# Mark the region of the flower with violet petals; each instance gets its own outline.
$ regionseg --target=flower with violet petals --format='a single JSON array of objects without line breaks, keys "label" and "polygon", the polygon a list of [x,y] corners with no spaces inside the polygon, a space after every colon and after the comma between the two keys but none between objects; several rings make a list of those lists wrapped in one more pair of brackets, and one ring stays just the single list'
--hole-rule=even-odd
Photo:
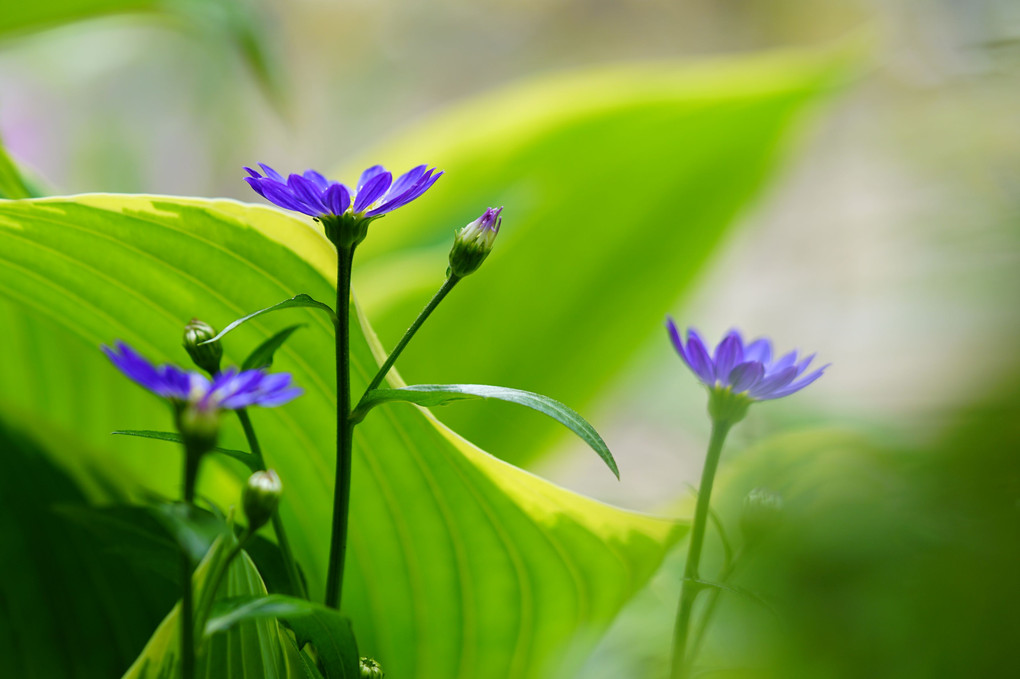
[{"label": "flower with violet petals", "polygon": [[205,424],[206,430],[200,433],[214,435],[217,415],[223,410],[235,410],[254,405],[272,407],[284,404],[300,395],[302,390],[291,385],[291,376],[287,373],[268,374],[261,369],[240,371],[228,369],[215,375],[211,380],[199,372],[186,370],[170,364],[155,366],[125,343],[118,341],[114,347],[102,346],[104,353],[123,374],[153,393],[169,400],[180,413],[188,413],[188,422]]},{"label": "flower with violet petals", "polygon": [[829,364],[805,374],[814,358],[814,354],[801,358],[795,350],[775,359],[771,340],[764,338],[758,338],[746,344],[738,331],[732,329],[715,348],[714,353],[710,355],[704,342],[693,327],[688,329],[686,345],[672,319],[667,317],[667,326],[674,346],[680,357],[710,391],[709,411],[714,419],[734,423],[743,418],[751,402],[782,398],[803,389],[821,376]]},{"label": "flower with violet petals", "polygon": [[286,178],[265,163],[258,163],[265,175],[249,167],[244,168],[249,175],[245,180],[258,194],[280,207],[302,213],[322,221],[331,240],[337,242],[330,230],[341,226],[338,222],[349,221],[363,223],[351,240],[354,245],[364,237],[364,228],[369,220],[382,216],[418,198],[430,188],[444,172],[420,164],[394,180],[391,173],[380,165],[371,166],[362,173],[355,188],[326,178],[315,170],[308,170],[301,174],[291,174]]},{"label": "flower with violet petals", "polygon": [[501,225],[501,214],[503,207],[498,208],[489,208],[477,219],[468,224],[456,233],[454,244],[449,257],[451,274],[462,278],[478,269],[490,253]]}]

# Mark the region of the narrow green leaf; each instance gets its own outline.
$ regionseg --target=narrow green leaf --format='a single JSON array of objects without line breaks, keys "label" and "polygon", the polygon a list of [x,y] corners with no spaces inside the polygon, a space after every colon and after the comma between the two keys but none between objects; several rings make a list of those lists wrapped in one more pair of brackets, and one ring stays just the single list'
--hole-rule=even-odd
[{"label": "narrow green leaf", "polygon": [[335,326],[337,320],[337,316],[331,307],[310,297],[309,295],[302,293],[276,304],[249,314],[234,321],[227,326],[214,337],[201,344],[207,344],[221,339],[232,330],[249,320],[267,313],[284,309],[305,307],[316,308],[326,311]]},{"label": "narrow green leaf", "polygon": [[408,402],[425,407],[444,405],[457,400],[494,399],[525,406],[551,417],[565,426],[577,435],[595,451],[619,480],[618,467],[608,447],[592,425],[576,412],[565,405],[549,397],[522,390],[488,385],[460,384],[443,385],[425,384],[392,389],[377,389],[365,395],[352,417],[358,422],[374,407],[383,403],[398,401]]},{"label": "narrow green leaf", "polygon": [[333,609],[298,598],[280,595],[240,597],[222,600],[216,605],[205,627],[205,635],[213,635],[230,629],[240,622],[263,618],[280,618],[294,631],[299,646],[308,643],[313,643],[325,674],[325,679],[356,679],[359,675],[359,654],[349,619]]},{"label": "narrow green leaf", "polygon": [[242,370],[248,370],[260,368],[267,369],[272,366],[273,358],[275,353],[291,335],[295,331],[305,325],[303,324],[296,324],[283,329],[271,337],[260,344],[245,360],[242,364]]},{"label": "narrow green leaf", "polygon": [[284,618],[312,614],[311,602],[283,595],[268,595],[256,597],[240,597],[221,600],[213,608],[204,630],[206,635],[211,635],[226,631],[240,622],[245,620],[270,617],[275,618]]},{"label": "narrow green leaf", "polygon": [[[179,433],[150,430],[116,430],[111,433],[117,435],[124,435],[176,443],[184,443]],[[211,452],[225,455],[241,462],[253,472],[261,470],[257,458],[249,453],[240,450],[230,449],[217,446],[213,448]]]}]

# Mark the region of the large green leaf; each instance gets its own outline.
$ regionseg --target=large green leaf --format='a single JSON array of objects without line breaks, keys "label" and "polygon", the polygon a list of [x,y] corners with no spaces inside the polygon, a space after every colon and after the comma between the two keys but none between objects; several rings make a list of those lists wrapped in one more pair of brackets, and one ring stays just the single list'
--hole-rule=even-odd
[{"label": "large green leaf", "polygon": [[[380,659],[392,679],[518,678],[566,676],[591,647],[627,599],[647,580],[684,528],[678,524],[618,510],[565,491],[481,452],[416,408],[384,408],[356,429],[348,573],[344,601],[363,653]],[[160,429],[170,423],[170,408],[117,373],[98,350],[99,344],[122,338],[153,359],[187,362],[179,339],[185,322],[196,316],[220,327],[240,316],[302,292],[318,299],[331,299],[335,252],[313,225],[269,209],[222,201],[96,195],[79,197],[0,202],[0,292],[5,320],[5,351],[0,353],[0,399],[14,400],[101,451],[104,457],[81,462],[133,471],[154,489],[176,494],[180,453],[165,443],[108,434],[115,429]],[[333,476],[334,408],[332,322],[316,310],[294,309],[251,320],[227,337],[225,363],[236,363],[282,326],[302,321],[308,325],[275,353],[274,367],[291,372],[307,394],[288,406],[251,413],[269,464],[279,471],[287,491],[280,511],[314,596],[323,592]],[[223,504],[236,503],[239,485],[236,464],[212,462],[203,469],[199,490]],[[352,341],[353,389],[359,393],[377,369],[381,349],[356,323]],[[231,419],[220,443],[226,447],[244,447]]]},{"label": "large green leaf", "polygon": [[[270,618],[242,620],[226,632],[205,638],[205,646],[198,659],[197,671],[199,677],[230,677],[234,679],[282,679],[301,676],[299,652],[292,639],[282,630],[278,621]],[[173,679],[180,676],[180,606],[179,602],[162,621],[137,659],[124,675],[124,679]],[[257,570],[246,554],[242,552],[230,565],[216,598],[220,600],[238,597],[265,596],[266,590]],[[213,564],[229,550],[227,541],[217,540],[195,572],[194,583],[197,602],[203,587],[208,586]]]},{"label": "large green leaf", "polygon": [[[86,527],[76,518],[97,496],[97,478],[85,479],[79,468],[77,483],[71,470],[78,452],[74,441],[50,435],[48,441],[24,427],[30,419],[24,412],[4,413],[0,421],[0,498],[3,504],[0,521],[3,546],[0,550],[0,655],[3,675],[20,679],[106,679],[117,676],[132,662],[153,628],[175,599],[172,583],[158,570],[159,564],[142,564],[132,556],[148,550],[155,534],[106,526],[101,532]],[[8,423],[18,421],[17,429]]]},{"label": "large green leaf", "polygon": [[[353,179],[364,166],[381,162],[397,172],[426,161],[448,171],[423,198],[375,223],[357,257],[367,267],[355,272],[355,286],[385,346],[392,347],[428,297],[441,284],[454,229],[476,218],[487,206],[505,206],[504,221],[493,252],[479,272],[457,287],[415,338],[397,364],[409,382],[452,382],[496,384],[547,394],[581,411],[652,335],[661,335],[663,320],[692,283],[730,225],[746,211],[776,167],[788,134],[808,105],[842,73],[845,60],[803,54],[752,58],[694,66],[674,62],[608,67],[600,71],[549,76],[470,101],[408,130],[339,175]],[[549,441],[562,433],[552,423],[510,406],[471,404],[443,411],[440,418],[472,441],[509,461],[524,462],[543,448],[535,445],[536,429]]]}]

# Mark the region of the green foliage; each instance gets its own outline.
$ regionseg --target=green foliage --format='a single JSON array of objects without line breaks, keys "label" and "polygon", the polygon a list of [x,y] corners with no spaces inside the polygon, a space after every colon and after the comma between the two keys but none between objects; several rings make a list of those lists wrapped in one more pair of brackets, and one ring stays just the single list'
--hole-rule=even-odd
[{"label": "green foliage", "polygon": [[[203,649],[198,653],[197,676],[245,679],[279,679],[298,676],[302,665],[297,646],[276,620],[263,618],[242,619],[222,633],[203,640]],[[124,679],[171,679],[180,676],[180,624],[178,603],[162,621],[140,655],[124,675]],[[257,570],[243,551],[231,564],[216,599],[265,596],[266,590]],[[194,581],[197,602],[213,570],[212,565],[229,550],[232,539],[215,541],[205,560],[196,569]]]},{"label": "green foliage", "polygon": [[294,631],[298,645],[313,644],[325,679],[360,679],[359,654],[350,621],[336,610],[298,598],[280,595],[270,595],[259,597],[241,597],[222,601],[218,608],[214,608],[213,613],[206,625],[206,634],[215,634],[232,628],[243,621],[266,618],[277,618],[283,620]]},{"label": "green foliage", "polygon": [[[174,588],[158,560],[139,557],[173,547],[168,539],[155,537],[155,530],[139,531],[135,522],[128,524],[110,521],[85,527],[81,514],[93,498],[57,461],[80,452],[61,441],[51,448],[33,435],[9,426],[7,414],[0,421],[0,451],[3,461],[0,490],[3,506],[0,519],[4,558],[0,558],[0,646],[4,675],[24,679],[106,679],[117,676],[127,667],[174,599]],[[23,423],[26,418],[19,412],[17,419]],[[150,519],[150,528],[159,529]]]},{"label": "green foliage", "polygon": [[242,370],[259,369],[268,369],[272,367],[273,357],[275,353],[292,334],[303,325],[297,324],[285,328],[278,332],[254,349],[250,355],[246,358],[241,366]]},{"label": "green foliage", "polygon": [[[356,431],[348,579],[344,600],[364,654],[379,658],[389,676],[446,679],[453,677],[543,677],[565,672],[584,655],[626,601],[653,573],[668,548],[685,532],[682,525],[617,510],[567,492],[484,454],[417,409],[384,409]],[[97,348],[120,337],[154,360],[186,360],[178,338],[186,320],[197,316],[217,325],[301,291],[323,300],[333,296],[334,250],[313,226],[271,210],[222,201],[104,196],[0,202],[0,281],[10,350],[0,355],[3,398],[16,398],[55,429],[67,430],[102,455],[80,461],[134,472],[153,490],[176,495],[178,452],[159,457],[157,442],[108,435],[114,429],[161,427],[170,422],[170,408],[118,374]],[[268,463],[278,470],[287,490],[280,511],[314,596],[323,589],[330,510],[334,416],[332,321],[314,310],[294,309],[247,322],[225,342],[225,364],[236,363],[279,329],[265,322],[300,315],[308,330],[294,335],[276,354],[275,366],[291,373],[308,394],[294,404],[253,414]],[[352,341],[353,389],[358,393],[377,369],[382,349],[356,325]],[[203,469],[199,490],[224,506],[237,501],[240,473],[211,463]],[[222,444],[230,447],[240,433],[227,429]]]},{"label": "green foliage", "polygon": [[[468,284],[459,285],[416,337],[397,365],[410,382],[473,382],[504,385],[550,395],[582,411],[650,337],[662,335],[662,324],[735,220],[741,216],[773,173],[787,137],[811,102],[832,86],[842,67],[836,60],[787,56],[724,62],[698,67],[670,63],[618,66],[531,81],[464,104],[402,134],[337,176],[352,177],[366,165],[381,162],[396,172],[426,161],[448,172],[412,209],[402,210],[373,225],[358,257],[367,266],[355,272],[355,288],[386,347],[394,345],[423,300],[441,281],[454,230],[471,221],[487,206],[504,206],[503,225],[492,254]],[[445,410],[441,418],[470,440],[512,462],[525,462],[543,450],[541,443],[559,431],[517,409],[487,404]]]},{"label": "green foliage", "polygon": [[368,393],[357,406],[354,415],[355,419],[362,419],[370,409],[387,402],[407,402],[426,407],[442,406],[453,401],[479,399],[492,399],[521,405],[542,413],[561,423],[587,443],[603,460],[618,479],[619,472],[616,462],[605,443],[595,429],[577,413],[563,404],[542,395],[519,390],[487,385],[458,384],[454,385],[415,385],[393,389],[376,389]]}]

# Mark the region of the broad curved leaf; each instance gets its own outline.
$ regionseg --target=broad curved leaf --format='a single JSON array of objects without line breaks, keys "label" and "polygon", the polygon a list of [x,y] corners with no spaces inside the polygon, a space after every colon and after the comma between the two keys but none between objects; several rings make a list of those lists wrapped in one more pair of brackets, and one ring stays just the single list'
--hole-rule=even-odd
[{"label": "broad curved leaf", "polygon": [[[396,172],[427,162],[447,171],[437,184],[412,205],[377,221],[359,251],[354,284],[385,347],[392,347],[442,279],[453,231],[474,219],[488,206],[504,205],[502,229],[483,267],[449,296],[407,348],[397,365],[409,383],[470,382],[504,385],[549,395],[582,411],[652,337],[660,336],[662,320],[686,293],[728,230],[747,210],[777,168],[790,135],[806,110],[846,72],[846,55],[784,54],[696,63],[671,62],[619,65],[531,80],[468,101],[405,131],[336,176],[355,178],[362,168],[381,162]],[[519,409],[495,404],[445,410],[440,418],[470,440],[508,461],[524,463],[562,433],[549,422],[535,422]]]},{"label": "broad curved leaf", "polygon": [[[668,548],[686,531],[684,525],[615,509],[559,488],[483,453],[418,409],[386,409],[361,424],[355,433],[354,478],[344,612],[352,619],[362,653],[378,658],[392,679],[520,679],[567,676],[590,649],[622,606],[656,569]],[[15,399],[57,428],[72,431],[102,455],[82,462],[130,471],[153,489],[174,495],[179,477],[178,456],[139,455],[138,450],[155,442],[108,435],[112,429],[166,428],[172,415],[167,405],[120,375],[97,348],[117,337],[154,360],[187,361],[178,337],[189,318],[200,317],[216,326],[299,292],[324,300],[334,296],[335,250],[314,226],[270,209],[223,201],[95,195],[64,198],[0,202],[0,293],[8,350],[0,353],[0,401]],[[251,412],[268,463],[281,474],[286,490],[280,511],[314,598],[322,597],[331,511],[335,407],[332,321],[314,310],[294,309],[308,330],[294,335],[276,354],[275,368],[290,372],[307,394],[290,405]],[[357,394],[377,371],[383,351],[359,317],[352,338],[352,387]],[[270,314],[247,322],[225,341],[225,361],[236,363],[279,328]],[[207,464],[202,471],[199,491],[226,506],[238,501],[240,474],[234,466]],[[241,448],[241,432],[232,420],[224,420],[223,446]]]},{"label": "broad curved leaf", "polygon": [[492,399],[518,404],[540,412],[558,421],[576,434],[600,456],[614,474],[619,478],[619,472],[616,462],[604,441],[594,428],[576,412],[558,401],[542,395],[515,389],[486,385],[457,384],[453,385],[415,385],[393,389],[375,389],[365,395],[359,403],[354,413],[355,421],[360,420],[374,407],[388,402],[403,401],[426,407],[443,405],[457,400]]}]

